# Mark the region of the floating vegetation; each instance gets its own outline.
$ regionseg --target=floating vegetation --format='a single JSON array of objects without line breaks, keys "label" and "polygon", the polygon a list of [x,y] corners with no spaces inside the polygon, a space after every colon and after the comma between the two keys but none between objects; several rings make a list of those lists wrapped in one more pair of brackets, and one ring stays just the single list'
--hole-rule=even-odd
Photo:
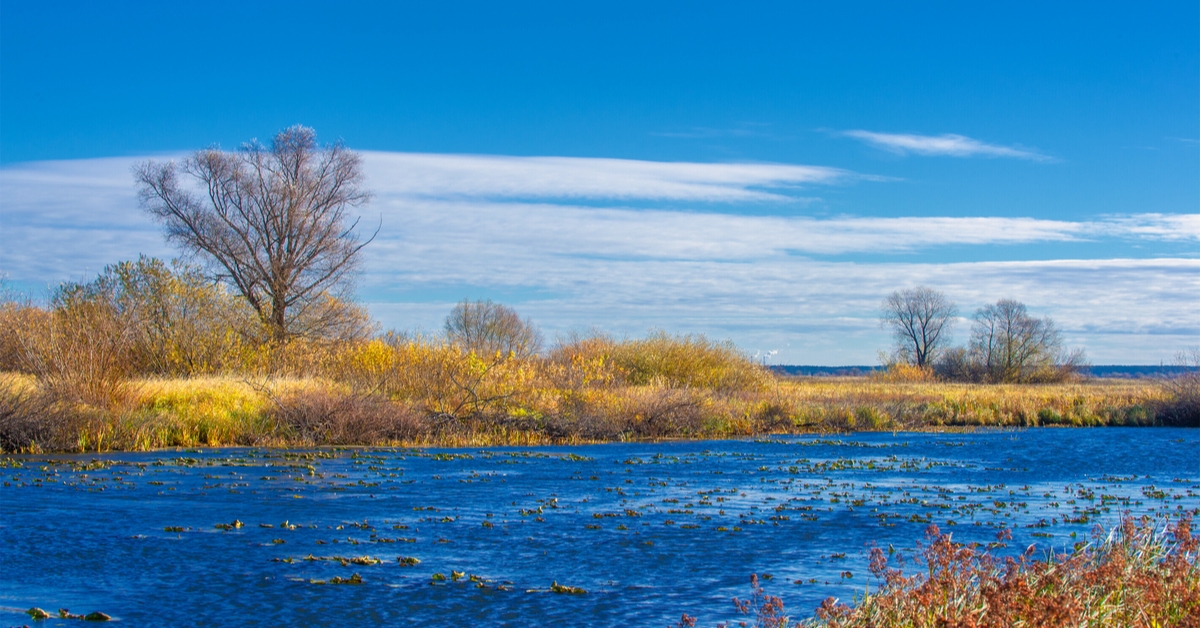
[{"label": "floating vegetation", "polygon": [[99,611],[95,611],[85,614],[74,614],[65,608],[58,609],[57,614],[53,615],[42,609],[37,607],[33,607],[23,612],[35,620],[44,620],[52,618],[101,622],[111,621],[112,617],[105,613]]},{"label": "floating vegetation", "polygon": [[308,579],[309,584],[323,585],[327,584],[338,585],[359,585],[363,584],[364,580],[358,573],[355,573],[346,579],[338,576],[333,577],[327,580],[319,579]]},{"label": "floating vegetation", "polygon": [[578,595],[587,593],[587,591],[580,587],[561,585],[556,581],[553,581],[549,591],[560,594],[573,594]]}]

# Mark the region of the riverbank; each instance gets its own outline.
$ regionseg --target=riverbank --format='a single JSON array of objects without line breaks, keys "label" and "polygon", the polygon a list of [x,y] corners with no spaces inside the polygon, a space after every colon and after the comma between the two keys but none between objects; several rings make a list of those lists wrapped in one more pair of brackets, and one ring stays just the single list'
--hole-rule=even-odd
[{"label": "riverbank", "polygon": [[654,382],[638,385],[604,380],[549,383],[521,379],[520,373],[505,373],[499,382],[391,392],[328,378],[249,377],[143,378],[123,381],[109,393],[110,404],[87,404],[54,396],[33,376],[0,373],[0,447],[9,452],[148,450],[171,447],[242,445],[285,447],[323,445],[468,446],[568,444],[665,439],[711,439],[770,434],[947,429],[960,427],[1107,426],[1179,425],[1169,392],[1154,380],[1092,379],[1066,383],[1029,385],[883,381],[877,378],[766,378],[755,385],[736,388],[704,387]]}]

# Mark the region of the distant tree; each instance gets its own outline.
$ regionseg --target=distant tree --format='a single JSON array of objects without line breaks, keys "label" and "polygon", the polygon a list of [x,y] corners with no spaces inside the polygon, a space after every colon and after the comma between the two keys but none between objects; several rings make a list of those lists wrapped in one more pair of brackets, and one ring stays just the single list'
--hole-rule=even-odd
[{"label": "distant tree", "polygon": [[895,340],[897,358],[923,368],[931,366],[949,342],[950,334],[957,311],[955,304],[948,300],[943,293],[928,287],[921,286],[911,289],[894,292],[885,299],[882,305],[881,325],[892,329]]},{"label": "distant tree", "polygon": [[360,157],[339,143],[319,147],[313,129],[295,125],[276,134],[269,147],[252,140],[235,153],[212,148],[196,152],[181,163],[147,161],[134,168],[142,207],[164,224],[168,239],[211,263],[217,271],[250,304],[274,341],[286,341],[295,336],[320,337],[341,334],[360,312],[345,303],[364,243],[353,232],[358,220],[350,221],[348,209],[365,205],[372,197],[364,188]]},{"label": "distant tree", "polygon": [[1050,318],[1036,318],[1031,316],[1023,303],[1010,299],[1004,299],[981,308],[975,313],[971,336],[970,351],[974,359],[989,380],[996,382],[1014,382],[1059,379],[1084,361],[1082,352],[1064,353],[1060,330]]},{"label": "distant tree", "polygon": [[489,356],[498,353],[506,355],[510,353],[519,358],[532,356],[541,349],[542,337],[536,326],[527,319],[522,319],[516,311],[506,306],[488,301],[473,301],[465,300],[457,304],[445,320],[445,332],[448,340],[481,356]]}]

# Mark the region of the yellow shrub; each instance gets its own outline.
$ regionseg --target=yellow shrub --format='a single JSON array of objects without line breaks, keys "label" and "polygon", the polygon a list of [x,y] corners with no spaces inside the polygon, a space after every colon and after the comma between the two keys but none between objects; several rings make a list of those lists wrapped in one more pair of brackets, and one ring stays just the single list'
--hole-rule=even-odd
[{"label": "yellow shrub", "polygon": [[937,377],[931,368],[904,363],[890,364],[886,369],[872,373],[871,378],[877,381],[886,382],[930,382],[937,381]]}]

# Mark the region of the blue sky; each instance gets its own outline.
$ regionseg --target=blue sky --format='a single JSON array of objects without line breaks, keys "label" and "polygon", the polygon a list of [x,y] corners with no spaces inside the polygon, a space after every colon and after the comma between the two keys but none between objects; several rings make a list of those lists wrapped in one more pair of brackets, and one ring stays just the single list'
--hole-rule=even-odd
[{"label": "blue sky", "polygon": [[299,122],[363,152],[377,201],[363,213],[384,228],[367,252],[359,295],[387,327],[434,329],[456,299],[488,297],[510,303],[554,333],[592,327],[636,336],[653,327],[731,338],[751,352],[777,350],[776,363],[872,363],[889,338],[877,325],[878,303],[893,289],[924,283],[946,291],[965,313],[1001,297],[1015,297],[1062,324],[1068,340],[1100,363],[1156,363],[1200,342],[1200,11],[1195,1],[1143,4],[802,3],[195,3],[6,2],[0,8],[0,268],[16,286],[41,287],[94,274],[104,264],[142,254],[173,255],[137,207],[129,166],[144,157],[169,158],[216,142],[228,148]]}]

